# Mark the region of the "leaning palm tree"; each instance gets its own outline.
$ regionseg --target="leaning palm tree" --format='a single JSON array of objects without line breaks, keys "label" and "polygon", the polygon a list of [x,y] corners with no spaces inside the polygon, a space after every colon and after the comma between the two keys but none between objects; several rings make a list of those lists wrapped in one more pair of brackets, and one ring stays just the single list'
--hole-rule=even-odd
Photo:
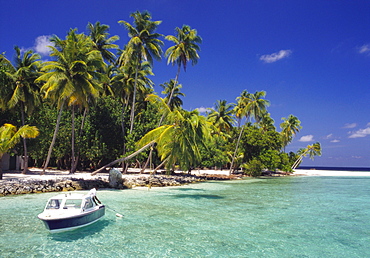
[{"label": "leaning palm tree", "polygon": [[291,168],[293,170],[297,168],[301,162],[303,158],[304,157],[308,155],[310,158],[311,159],[313,160],[315,156],[321,156],[321,146],[319,142],[316,142],[315,144],[309,145],[304,149],[303,149],[299,152],[301,153],[297,160],[294,163]]},{"label": "leaning palm tree", "polygon": [[[178,68],[174,83],[176,85],[178,82],[180,72],[182,66],[185,72],[189,61],[193,65],[197,64],[198,59],[200,58],[198,52],[200,49],[199,44],[203,43],[202,42],[202,38],[197,34],[197,29],[191,29],[191,27],[187,25],[183,25],[182,28],[176,27],[175,30],[175,36],[171,35],[166,36],[165,39],[170,41],[175,44],[166,50],[165,55],[168,58],[167,61],[168,64],[177,65]],[[172,91],[169,97],[168,102],[169,103],[172,97],[173,91]]]},{"label": "leaning palm tree", "polygon": [[[267,92],[263,91],[257,91],[253,94],[249,93],[246,94],[242,93],[242,97],[238,99],[237,106],[241,116],[246,118],[246,123],[250,118],[250,120],[254,119],[256,123],[259,123],[263,116],[267,112],[266,109],[269,105],[269,101],[264,98]],[[237,153],[242,134],[245,126],[242,126],[237,141],[235,150],[231,164],[229,173],[231,174],[233,169],[234,160]]]},{"label": "leaning palm tree", "polygon": [[72,108],[72,158],[71,173],[75,172],[76,162],[74,147],[74,115],[75,107],[80,107],[87,108],[90,100],[99,96],[102,89],[102,82],[107,81],[106,75],[99,72],[105,70],[105,64],[100,52],[93,48],[93,42],[89,37],[83,34],[77,34],[75,30],[70,30],[64,41],[55,36],[50,40],[56,45],[51,47],[51,57],[55,57],[56,61],[51,61],[45,62],[42,69],[45,73],[39,77],[36,81],[45,82],[41,89],[44,93],[46,98],[50,99],[57,104],[59,111],[57,122],[53,137],[43,169],[43,174],[48,165],[59,127],[61,115],[65,104]]},{"label": "leaning palm tree", "polygon": [[138,81],[138,73],[140,66],[143,61],[147,61],[153,66],[153,59],[161,60],[163,41],[159,40],[162,35],[155,32],[157,28],[161,23],[161,21],[152,21],[150,13],[146,11],[142,12],[137,11],[129,15],[134,18],[134,25],[122,20],[118,22],[123,25],[127,29],[130,40],[119,58],[119,63],[125,65],[129,63],[135,64],[135,82],[133,91],[132,104],[130,118],[130,133],[132,132],[134,123],[135,109],[136,97]]},{"label": "leaning palm tree", "polygon": [[93,42],[93,48],[99,51],[104,59],[110,63],[113,64],[116,62],[116,58],[115,54],[110,51],[111,50],[118,49],[118,45],[114,44],[113,43],[118,40],[119,40],[119,36],[115,35],[116,36],[109,37],[109,26],[104,24],[100,24],[99,20],[95,24],[93,24],[89,22],[87,28],[89,32],[89,36],[90,36]]},{"label": "leaning palm tree", "polygon": [[295,135],[299,132],[302,127],[300,124],[301,123],[299,119],[293,115],[292,114],[287,118],[282,118],[283,122],[279,125],[282,129],[281,134],[284,148],[290,143]]},{"label": "leaning palm tree", "polygon": [[[35,83],[35,80],[40,74],[39,70],[40,66],[40,55],[35,53],[31,50],[27,50],[22,56],[20,48],[17,46],[14,48],[16,52],[14,71],[11,75],[14,81],[12,88],[13,92],[9,100],[8,105],[9,109],[19,109],[21,114],[21,120],[22,126],[25,125],[25,114],[31,114],[35,107],[39,105],[40,101],[40,93],[39,95],[40,88],[38,83]],[[26,174],[28,167],[28,158],[26,138],[23,138],[24,157],[23,162],[23,169],[22,173]]]},{"label": "leaning palm tree", "polygon": [[20,140],[20,138],[34,138],[38,136],[39,132],[37,128],[33,126],[25,125],[21,127],[17,130],[17,129],[14,125],[10,124],[4,124],[0,129],[0,180],[4,179],[3,178],[2,165],[2,158],[5,153],[6,153],[16,145]]},{"label": "leaning palm tree", "polygon": [[210,124],[203,115],[201,117],[197,111],[187,111],[180,109],[171,110],[164,100],[156,95],[152,94],[147,97],[148,101],[155,102],[158,106],[158,110],[166,116],[165,124],[147,133],[136,145],[140,148],[136,152],[128,156],[113,161],[92,173],[94,175],[103,170],[109,167],[132,158],[151,146],[155,143],[157,143],[157,148],[162,161],[167,164],[167,168],[172,168],[174,164],[178,163],[183,170],[190,170],[192,165],[195,165],[200,159],[200,154],[199,145],[204,145],[206,140],[210,138]]},{"label": "leaning palm tree", "polygon": [[138,142],[138,147],[143,146],[154,141],[157,145],[156,146],[160,157],[162,161],[166,161],[166,166],[168,170],[174,167],[175,163],[179,165],[181,169],[190,171],[191,167],[195,165],[199,162],[201,157],[199,147],[201,145],[205,146],[206,139],[210,139],[210,124],[204,116],[200,116],[197,110],[189,111],[176,108],[172,111],[165,101],[157,96],[155,97],[152,95],[150,100],[153,101],[157,98],[156,102],[161,102],[161,110],[167,115],[163,125],[149,132]]}]

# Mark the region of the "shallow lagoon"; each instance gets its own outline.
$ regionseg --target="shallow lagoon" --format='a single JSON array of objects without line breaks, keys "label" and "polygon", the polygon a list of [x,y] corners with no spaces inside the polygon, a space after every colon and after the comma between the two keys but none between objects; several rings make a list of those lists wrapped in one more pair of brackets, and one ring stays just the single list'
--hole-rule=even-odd
[{"label": "shallow lagoon", "polygon": [[124,215],[123,218],[116,217],[114,212],[107,209],[105,217],[93,225],[70,232],[51,234],[46,231],[42,222],[37,219],[37,214],[41,212],[48,198],[56,193],[37,194],[0,198],[0,256],[5,257],[188,257],[370,257],[370,177],[286,177],[284,178],[255,179],[221,182],[210,182],[194,184],[179,187],[157,188],[140,188],[118,191],[102,190],[98,192],[98,198],[109,207]]}]

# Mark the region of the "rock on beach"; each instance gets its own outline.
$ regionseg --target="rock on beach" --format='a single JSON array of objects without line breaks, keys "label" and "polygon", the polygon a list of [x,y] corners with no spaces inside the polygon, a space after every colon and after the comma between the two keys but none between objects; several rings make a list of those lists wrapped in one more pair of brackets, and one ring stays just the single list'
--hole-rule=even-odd
[{"label": "rock on beach", "polygon": [[95,188],[108,188],[109,186],[108,182],[100,179],[92,180],[88,180],[72,178],[70,179],[62,179],[36,180],[32,180],[28,179],[24,180],[20,179],[13,179],[8,181],[6,180],[0,181],[0,196],[26,194],[36,193],[55,192],[65,191],[84,190]]}]

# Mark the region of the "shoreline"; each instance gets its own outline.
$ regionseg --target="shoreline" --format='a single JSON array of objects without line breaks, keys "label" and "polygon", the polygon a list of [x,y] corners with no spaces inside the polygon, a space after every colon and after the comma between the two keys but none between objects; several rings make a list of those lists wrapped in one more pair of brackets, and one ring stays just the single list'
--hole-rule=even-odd
[{"label": "shoreline", "polygon": [[[69,170],[61,170],[47,169],[44,175],[41,175],[42,169],[40,168],[29,168],[28,174],[22,174],[21,171],[7,171],[3,172],[3,181],[16,180],[47,180],[64,179],[68,179],[72,178],[77,179],[92,180],[97,179],[108,180],[109,175],[109,171],[101,172],[93,176],[92,176],[90,171],[78,171],[73,174],[69,174]],[[175,171],[174,175],[181,175],[204,176],[210,175],[229,176],[229,170],[192,170],[190,174],[183,173],[182,171]],[[133,168],[128,170],[128,173],[122,174],[122,178],[131,179],[137,177],[150,177],[150,170],[146,169],[143,173],[139,173],[141,169],[137,169]],[[165,175],[164,173],[157,173],[153,175]]]},{"label": "shoreline", "polygon": [[[82,172],[79,171],[73,174],[69,174],[69,170],[61,170],[47,169],[44,175],[41,175],[42,169],[40,168],[30,168],[27,174],[23,174],[19,171],[5,171],[3,174],[3,180],[0,181],[25,180],[41,180],[72,179],[94,180],[99,179],[108,181],[109,173],[108,171],[99,173],[93,176],[92,177],[91,172],[82,171]],[[297,169],[292,173],[286,176],[356,176],[354,177],[363,176],[370,176],[370,171],[358,171],[326,170],[304,169]],[[196,169],[191,171],[189,175],[196,176],[216,176],[224,177],[229,176],[229,170],[211,170],[209,169],[201,170]],[[150,177],[150,170],[145,170],[145,172],[140,174],[140,169],[135,169],[129,169],[128,174],[122,174],[122,178],[127,179],[133,179],[137,177]],[[175,171],[174,175],[188,175],[180,171]],[[159,173],[154,174],[157,175],[163,175],[165,174]]]}]

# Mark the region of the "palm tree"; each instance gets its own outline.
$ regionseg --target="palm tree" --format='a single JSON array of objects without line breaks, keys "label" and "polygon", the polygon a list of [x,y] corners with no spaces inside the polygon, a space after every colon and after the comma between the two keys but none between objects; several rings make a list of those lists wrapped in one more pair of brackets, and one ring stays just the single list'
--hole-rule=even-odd
[{"label": "palm tree", "polygon": [[310,159],[312,159],[313,160],[315,156],[321,156],[321,146],[319,142],[316,142],[315,144],[309,145],[304,149],[300,150],[301,154],[291,167],[292,169],[293,170],[297,168],[301,162],[303,158],[304,157],[308,155],[309,155]]},{"label": "palm tree", "polygon": [[288,118],[284,118],[283,116],[282,120],[285,121],[281,123],[280,126],[282,128],[281,137],[282,135],[283,144],[284,148],[290,143],[295,135],[299,132],[302,127],[300,124],[301,123],[299,119],[293,115],[291,113]]},{"label": "palm tree", "polygon": [[274,119],[271,118],[270,113],[267,113],[263,114],[259,123],[259,127],[261,128],[262,132],[273,131],[277,130],[276,129],[276,127],[274,125]]},{"label": "palm tree", "polygon": [[165,124],[149,132],[138,142],[138,146],[143,146],[154,141],[157,145],[157,149],[162,161],[167,160],[167,169],[171,169],[175,164],[179,164],[181,169],[190,171],[191,167],[199,162],[201,157],[200,154],[199,145],[205,146],[206,140],[210,138],[210,124],[204,116],[200,116],[197,110],[187,111],[180,109],[175,109],[172,111],[162,98],[152,96],[151,102],[157,98],[156,102],[161,102],[162,109],[166,114]]},{"label": "palm tree", "polygon": [[22,126],[18,131],[14,125],[10,124],[4,124],[0,129],[0,180],[4,179],[3,178],[2,163],[2,159],[3,155],[15,146],[20,140],[20,138],[36,138],[39,133],[38,129],[36,127],[27,125]]},{"label": "palm tree", "polygon": [[[26,51],[22,57],[20,48],[17,46],[14,48],[16,52],[15,64],[14,69],[11,69],[15,72],[11,75],[14,81],[12,89],[13,89],[13,93],[10,98],[8,105],[10,109],[19,108],[21,113],[21,118],[22,126],[25,125],[25,113],[31,114],[35,107],[39,105],[40,101],[39,92],[40,88],[38,83],[35,83],[35,79],[40,75],[39,69],[40,65],[40,61],[37,60],[40,59],[40,55],[35,53],[31,50]],[[23,138],[24,155],[23,164],[23,169],[22,173],[25,174],[28,169],[28,158],[26,138]]]},{"label": "palm tree", "polygon": [[[202,38],[197,34],[197,30],[193,29],[187,25],[183,25],[182,28],[176,27],[175,30],[175,36],[171,35],[166,36],[165,39],[170,41],[175,44],[166,50],[165,55],[168,58],[167,61],[168,64],[177,65],[178,67],[177,73],[175,79],[174,84],[175,86],[178,82],[181,67],[181,65],[186,73],[187,64],[190,60],[193,65],[197,64],[198,59],[200,58],[198,52],[200,48],[198,44],[202,44]],[[173,91],[172,91],[169,97],[168,103],[172,100]]]},{"label": "palm tree", "polygon": [[214,125],[218,132],[217,131],[218,134],[225,133],[230,131],[235,122],[235,120],[233,116],[234,110],[233,112],[234,104],[228,104],[226,100],[218,100],[215,105],[215,109],[210,109],[209,108],[210,112],[207,117],[208,121],[209,121]]},{"label": "palm tree", "polygon": [[11,97],[12,93],[12,85],[14,84],[13,75],[15,73],[15,69],[11,62],[5,57],[5,53],[1,53],[3,54],[0,54],[0,86],[1,84],[0,91],[0,110],[4,110],[8,109],[8,102]]},{"label": "palm tree", "polygon": [[142,61],[147,61],[153,66],[153,58],[159,60],[161,59],[163,41],[159,40],[162,35],[154,32],[161,23],[161,21],[152,21],[150,13],[146,11],[142,12],[137,11],[129,15],[134,18],[134,26],[127,22],[122,20],[118,22],[123,25],[128,31],[130,39],[125,49],[119,59],[119,63],[125,65],[128,63],[134,64],[135,68],[135,81],[132,100],[132,104],[130,118],[130,134],[133,129],[135,111],[136,96],[138,80],[138,72]]},{"label": "palm tree", "polygon": [[249,94],[250,94],[247,90],[243,90],[240,96],[236,98],[237,102],[237,103],[234,107],[234,111],[236,118],[238,122],[238,128],[242,127],[241,126],[241,122],[243,117],[245,117],[244,111],[245,113],[245,103],[248,98],[249,98]]},{"label": "palm tree", "polygon": [[[141,99],[145,98],[147,91],[152,91],[154,84],[152,80],[148,78],[149,75],[153,75],[151,67],[148,62],[141,62],[139,69],[136,73],[136,67],[131,63],[127,63],[117,68],[115,73],[111,79],[111,85],[116,97],[118,97],[122,104],[121,114],[122,120],[121,124],[123,136],[123,139],[125,139],[126,134],[125,123],[125,116],[129,103],[129,98],[133,95],[133,91],[136,82],[137,91],[140,93],[135,97],[137,102],[138,96],[142,97]],[[126,152],[126,145],[124,140],[123,150],[124,156]]]},{"label": "palm tree", "polygon": [[71,173],[73,173],[76,165],[74,146],[74,112],[76,106],[87,108],[90,100],[99,96],[102,89],[102,82],[107,81],[106,75],[99,72],[105,70],[105,64],[99,51],[94,49],[92,40],[87,36],[83,34],[77,34],[75,30],[70,30],[64,41],[55,36],[50,40],[56,45],[52,48],[51,57],[56,57],[56,61],[49,61],[45,63],[42,69],[45,73],[39,77],[36,81],[46,81],[41,89],[45,94],[45,98],[49,98],[57,104],[59,111],[57,122],[52,141],[49,150],[47,158],[44,165],[43,174],[50,160],[52,150],[59,127],[60,119],[64,104],[66,104],[72,108],[72,158]]},{"label": "palm tree", "polygon": [[206,140],[210,138],[210,125],[204,116],[200,116],[197,111],[187,111],[180,109],[171,110],[164,100],[156,95],[152,94],[147,97],[147,100],[157,104],[159,112],[165,115],[166,118],[165,125],[159,127],[147,133],[137,144],[140,149],[128,156],[113,161],[97,170],[92,173],[92,176],[109,167],[132,158],[157,142],[157,147],[162,160],[163,161],[167,162],[167,168],[171,168],[175,163],[179,164],[181,168],[190,170],[191,166],[198,162],[200,158],[199,146],[200,144],[204,145]]},{"label": "palm tree", "polygon": [[115,35],[116,36],[109,37],[109,26],[104,24],[100,24],[99,20],[95,24],[93,24],[89,22],[87,28],[88,32],[89,30],[89,35],[94,43],[93,48],[99,51],[104,59],[113,65],[116,61],[116,56],[110,50],[114,49],[118,49],[118,45],[112,43],[114,42],[118,40],[119,40],[119,36]]},{"label": "palm tree", "polygon": [[[256,123],[259,123],[263,116],[267,112],[266,109],[269,105],[269,101],[265,99],[266,93],[265,91],[257,91],[253,94],[243,91],[241,97],[237,99],[237,109],[240,115],[240,118],[245,117],[247,122],[249,118],[250,120],[254,119]],[[238,138],[234,154],[232,160],[230,168],[230,174],[232,173],[234,161],[237,154],[238,149],[241,137],[245,126],[242,126]]]},{"label": "palm tree", "polygon": [[[180,84],[176,84],[175,86],[175,81],[172,78],[170,81],[159,85],[164,89],[161,93],[167,96],[164,99],[165,101],[169,106],[171,110],[174,110],[174,108],[178,108],[182,106],[183,104],[183,102],[179,96],[185,96],[185,94],[180,91],[182,87],[182,85]],[[172,97],[171,99],[171,95],[172,93]]]}]

